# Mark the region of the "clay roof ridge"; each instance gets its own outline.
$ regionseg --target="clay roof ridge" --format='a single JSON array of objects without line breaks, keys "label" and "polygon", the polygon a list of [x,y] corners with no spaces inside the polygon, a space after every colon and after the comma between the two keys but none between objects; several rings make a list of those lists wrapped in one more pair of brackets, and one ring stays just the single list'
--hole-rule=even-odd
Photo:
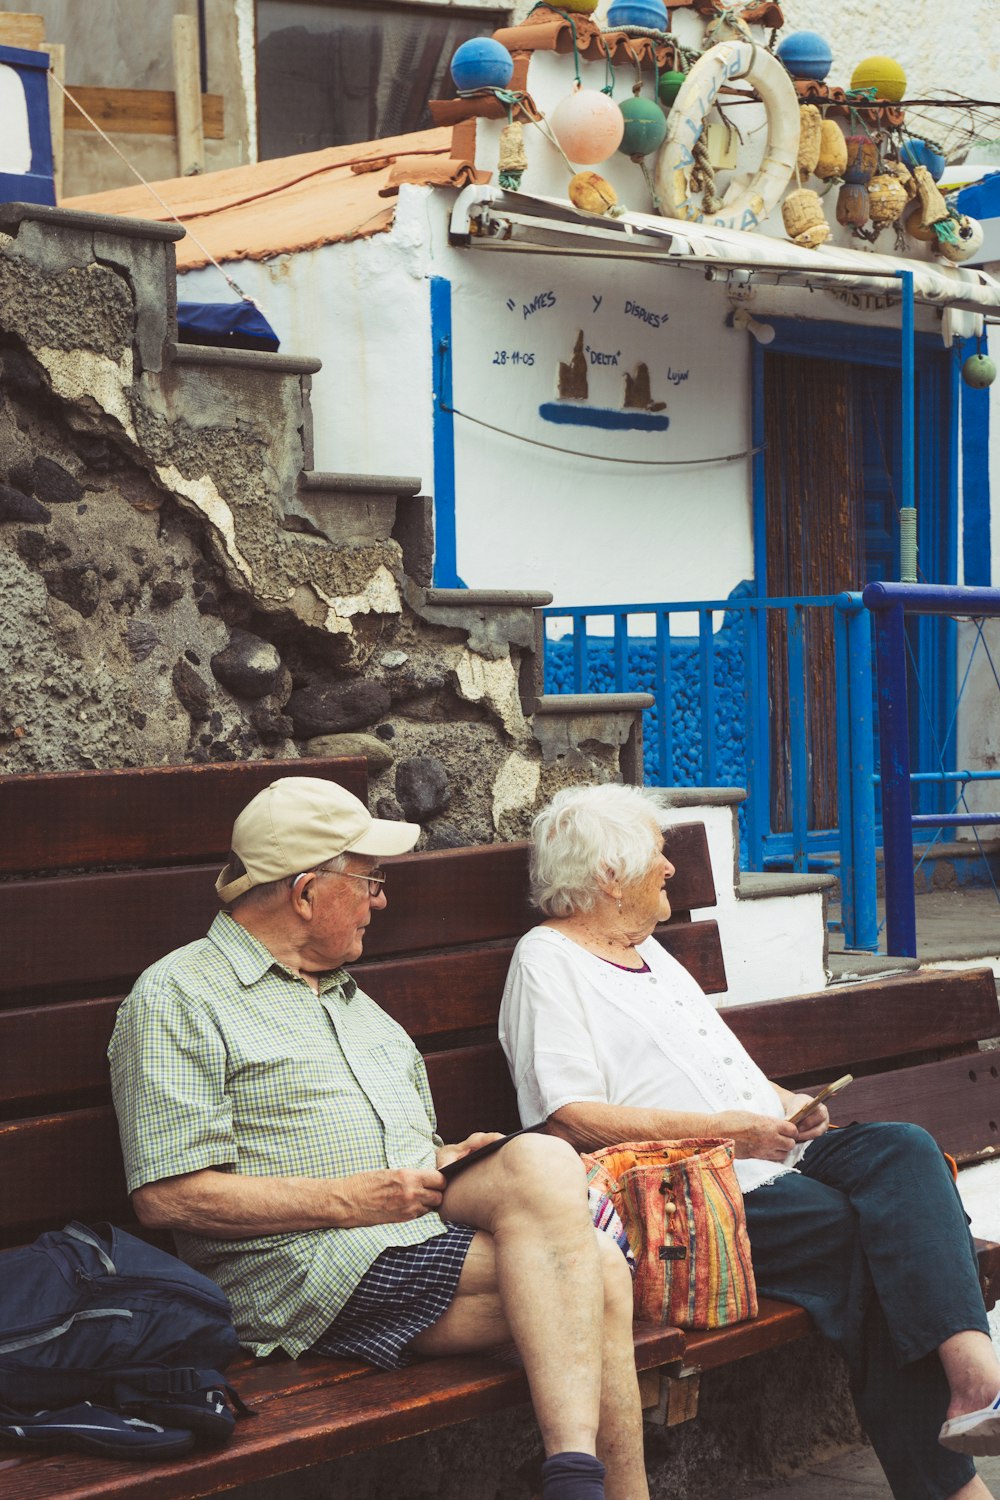
[{"label": "clay roof ridge", "polygon": [[[231,198],[197,209],[190,209],[177,216],[183,222],[214,216],[221,211],[248,205],[279,195],[305,182],[324,175],[341,174],[333,180],[341,180],[350,175],[357,175],[353,170],[359,162],[342,162],[318,167],[297,177],[282,180],[256,192],[237,198]],[[401,151],[379,157],[360,159],[371,164],[373,171],[389,167],[401,157],[448,157],[449,147],[443,147],[439,150],[425,151]]]}]

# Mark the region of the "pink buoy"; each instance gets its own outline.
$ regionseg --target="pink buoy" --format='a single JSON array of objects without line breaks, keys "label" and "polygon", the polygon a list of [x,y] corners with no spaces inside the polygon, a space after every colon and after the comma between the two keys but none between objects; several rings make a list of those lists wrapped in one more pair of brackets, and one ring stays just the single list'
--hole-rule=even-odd
[{"label": "pink buoy", "polygon": [[625,123],[621,110],[607,95],[598,91],[578,89],[561,101],[549,117],[551,127],[565,154],[572,162],[583,165],[591,165],[603,162],[613,155],[623,139]]}]

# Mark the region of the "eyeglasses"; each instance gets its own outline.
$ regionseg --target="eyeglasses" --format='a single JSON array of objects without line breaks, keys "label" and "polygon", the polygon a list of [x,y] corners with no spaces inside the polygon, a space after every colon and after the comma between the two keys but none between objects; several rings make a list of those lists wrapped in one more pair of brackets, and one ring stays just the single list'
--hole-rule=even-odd
[{"label": "eyeglasses", "polygon": [[350,878],[367,881],[369,896],[378,896],[386,880],[386,873],[382,868],[376,867],[365,875],[355,874],[353,872],[341,871],[317,872],[320,873],[339,874]]},{"label": "eyeglasses", "polygon": [[321,869],[308,872],[304,872],[296,877],[296,881],[303,879],[306,874],[312,874],[316,877],[331,875],[341,876],[367,882],[369,896],[378,896],[387,878],[385,870],[379,867],[374,867],[370,872],[363,874],[339,870],[325,870]]},{"label": "eyeglasses", "polygon": [[386,873],[382,868],[376,867],[366,874],[358,874],[346,871],[326,871],[322,870],[313,872],[318,875],[338,875],[353,879],[366,881],[368,886],[368,892],[370,896],[378,896],[387,878]]}]

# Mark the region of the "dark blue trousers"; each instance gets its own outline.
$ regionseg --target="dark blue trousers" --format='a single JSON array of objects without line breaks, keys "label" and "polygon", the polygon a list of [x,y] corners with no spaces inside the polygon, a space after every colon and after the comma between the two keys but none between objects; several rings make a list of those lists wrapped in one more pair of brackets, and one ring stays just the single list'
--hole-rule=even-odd
[{"label": "dark blue trousers", "polygon": [[974,1477],[973,1460],[943,1448],[936,1440],[950,1396],[937,1348],[949,1336],[965,1330],[989,1331],[968,1222],[949,1169],[934,1139],[918,1126],[874,1123],[830,1131],[810,1145],[797,1170],[749,1193],[744,1201],[758,1292],[805,1307],[821,1333],[845,1353],[856,1410],[884,1470],[895,1500],[947,1500]]}]

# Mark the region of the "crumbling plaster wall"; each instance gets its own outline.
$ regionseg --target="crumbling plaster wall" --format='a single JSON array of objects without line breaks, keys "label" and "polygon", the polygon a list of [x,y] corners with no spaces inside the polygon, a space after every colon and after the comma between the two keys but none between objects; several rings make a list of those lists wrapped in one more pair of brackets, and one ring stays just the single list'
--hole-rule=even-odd
[{"label": "crumbling plaster wall", "polygon": [[[0,772],[362,752],[368,757],[372,803],[384,814],[416,818],[430,846],[520,836],[533,809],[565,780],[618,774],[615,736],[542,753],[521,702],[533,683],[531,611],[434,606],[426,600],[428,536],[420,536],[420,500],[332,496],[338,540],[332,543],[295,487],[309,462],[308,361],[172,349],[173,231],[55,210],[7,208],[0,218]],[[394,527],[410,548],[415,576],[408,576]],[[402,530],[397,515],[405,505],[419,507]]]}]

